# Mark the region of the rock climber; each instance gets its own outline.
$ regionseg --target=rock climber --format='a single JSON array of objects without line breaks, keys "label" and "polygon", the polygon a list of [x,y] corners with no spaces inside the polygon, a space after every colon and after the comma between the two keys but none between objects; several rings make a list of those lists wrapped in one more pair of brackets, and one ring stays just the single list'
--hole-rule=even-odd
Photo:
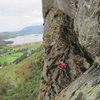
[{"label": "rock climber", "polygon": [[66,76],[70,81],[71,79],[70,74],[69,70],[70,71],[69,67],[67,63],[63,63],[65,62],[62,60],[60,60],[59,64],[59,68],[62,72],[63,70],[64,78]]},{"label": "rock climber", "polygon": [[67,70],[67,66],[63,61],[62,59],[59,63],[59,67],[60,69],[63,73],[63,77],[67,76],[65,77],[69,78],[69,72]]},{"label": "rock climber", "polygon": [[62,61],[60,61],[59,68],[64,70],[66,68],[66,64]]}]

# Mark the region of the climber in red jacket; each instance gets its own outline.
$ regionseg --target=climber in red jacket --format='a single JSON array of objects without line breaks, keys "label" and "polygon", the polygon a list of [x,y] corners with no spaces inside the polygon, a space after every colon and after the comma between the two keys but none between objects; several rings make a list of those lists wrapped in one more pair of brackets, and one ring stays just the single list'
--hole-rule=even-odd
[{"label": "climber in red jacket", "polygon": [[62,75],[63,73],[63,78],[66,78],[64,77],[69,78],[69,74],[68,76],[69,73],[67,71],[67,65],[61,60],[59,63],[59,67],[61,71],[62,73],[63,71]]},{"label": "climber in red jacket", "polygon": [[60,61],[59,68],[62,69],[66,69],[66,65],[67,64],[63,63],[63,61]]},{"label": "climber in red jacket", "polygon": [[59,63],[59,67],[63,73],[64,74],[63,77],[65,78],[66,75],[66,79],[67,78],[71,80],[70,74],[68,69],[69,69],[67,64],[63,62],[63,61],[62,59]]}]

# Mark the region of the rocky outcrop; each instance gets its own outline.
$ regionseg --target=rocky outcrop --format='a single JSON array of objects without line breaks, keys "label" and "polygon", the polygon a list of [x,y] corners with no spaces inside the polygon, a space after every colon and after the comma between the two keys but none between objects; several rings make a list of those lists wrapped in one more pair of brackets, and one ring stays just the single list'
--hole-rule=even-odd
[{"label": "rocky outcrop", "polygon": [[100,43],[100,1],[98,0],[83,0],[85,1],[78,0],[77,3],[78,6],[77,9],[75,17],[76,17],[75,20],[75,24],[74,24],[76,32],[77,30],[79,34],[79,40],[82,46],[83,46],[90,52],[93,57],[99,57],[100,55],[100,45],[99,47]]},{"label": "rocky outcrop", "polygon": [[[83,0],[85,1],[77,0],[60,0],[62,1],[56,0],[43,0],[43,12],[45,20],[47,19],[46,16],[47,15],[49,15],[49,10],[50,12],[52,8],[59,9],[61,10],[72,18],[74,22],[74,29],[77,34],[78,34],[79,38],[79,40],[81,44],[82,45],[87,48],[87,49],[94,57],[96,56],[100,56],[100,50],[99,46],[100,42],[99,43],[100,37],[100,1],[98,0]],[[50,20],[49,21],[50,23]]]},{"label": "rocky outcrop", "polygon": [[[41,89],[40,94],[38,99],[41,100],[53,100],[64,88],[68,87],[71,83],[88,69],[90,68],[96,57],[99,58],[99,34],[99,19],[100,21],[99,14],[100,14],[99,7],[99,0],[83,0],[85,1],[77,0],[43,0],[43,6],[44,26],[44,41],[45,55],[45,59],[42,76],[41,79]],[[67,65],[66,72],[66,74],[61,71],[58,66],[58,62],[62,60]]]},{"label": "rocky outcrop", "polygon": [[95,66],[97,67],[93,67],[91,68],[87,71],[80,77],[75,81],[68,86],[68,88],[64,89],[59,95],[54,98],[54,100],[99,100],[100,98],[100,66]]}]

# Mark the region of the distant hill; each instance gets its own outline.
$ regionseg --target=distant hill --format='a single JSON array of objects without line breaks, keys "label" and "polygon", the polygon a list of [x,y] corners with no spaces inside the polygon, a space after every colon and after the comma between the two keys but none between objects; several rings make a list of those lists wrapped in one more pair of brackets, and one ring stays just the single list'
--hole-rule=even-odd
[{"label": "distant hill", "polygon": [[8,41],[8,42],[2,40],[7,39],[10,37],[8,34],[6,34],[1,32],[0,35],[0,47],[5,46],[8,44],[13,43],[12,41]]},{"label": "distant hill", "polygon": [[18,31],[6,32],[4,33],[8,33],[13,34],[11,33],[20,34],[39,34],[43,33],[43,26],[41,25],[37,26],[30,26],[26,27],[23,29]]},{"label": "distant hill", "polygon": [[0,37],[4,37],[8,35],[2,32],[0,32]]},{"label": "distant hill", "polygon": [[2,32],[0,34],[0,41],[4,40],[2,39],[7,39],[8,38],[8,34],[6,34]]}]

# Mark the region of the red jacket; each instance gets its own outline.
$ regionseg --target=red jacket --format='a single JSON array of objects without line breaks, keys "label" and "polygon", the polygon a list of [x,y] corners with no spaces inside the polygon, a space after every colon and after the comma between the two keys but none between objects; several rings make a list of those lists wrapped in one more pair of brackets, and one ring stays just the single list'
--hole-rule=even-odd
[{"label": "red jacket", "polygon": [[60,64],[59,68],[60,66],[60,69],[65,69],[66,68],[65,64]]}]

